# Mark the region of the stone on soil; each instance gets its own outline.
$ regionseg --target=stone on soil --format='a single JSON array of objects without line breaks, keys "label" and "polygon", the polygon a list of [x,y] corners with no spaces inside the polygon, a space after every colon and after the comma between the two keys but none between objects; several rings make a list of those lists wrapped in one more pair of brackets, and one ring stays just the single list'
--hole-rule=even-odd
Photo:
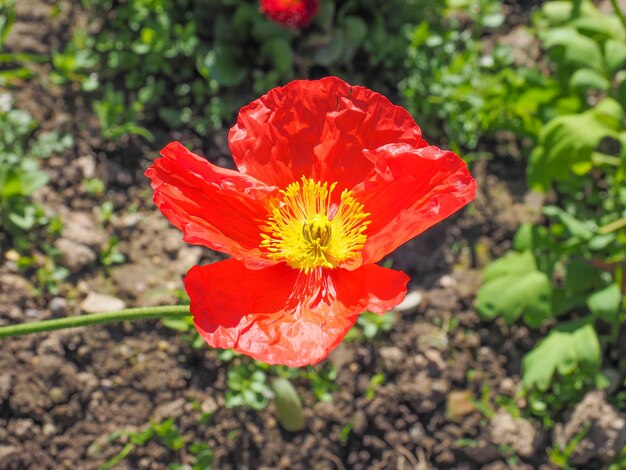
[{"label": "stone on soil", "polygon": [[89,247],[66,238],[61,238],[56,241],[54,245],[62,253],[62,264],[68,268],[74,274],[79,273],[83,268],[96,261],[97,257],[96,253]]},{"label": "stone on soil", "polygon": [[460,391],[454,391],[450,392],[447,398],[446,411],[448,419],[452,420],[456,420],[475,411],[476,408],[473,402],[472,392],[469,390],[462,390]]},{"label": "stone on soil", "polygon": [[81,310],[87,313],[93,313],[119,310],[124,309],[126,306],[125,302],[118,298],[112,296],[91,292],[90,292],[80,305]]},{"label": "stone on soil", "polygon": [[513,418],[507,411],[502,409],[496,415],[492,417],[489,424],[491,441],[497,445],[509,446],[515,449],[516,453],[523,457],[530,457],[534,454],[539,443],[540,437],[538,432],[530,422],[522,418]]},{"label": "stone on soil", "polygon": [[569,462],[574,465],[584,465],[596,458],[605,463],[609,463],[613,461],[626,444],[626,421],[624,415],[619,413],[606,401],[603,391],[592,391],[587,394],[583,400],[577,406],[568,422],[564,425],[556,425],[554,435],[554,440],[557,447],[564,448],[588,426],[588,430],[570,455]]},{"label": "stone on soil", "polygon": [[63,237],[76,243],[97,249],[101,245],[106,242],[106,235],[97,225],[93,218],[89,214],[82,212],[67,212],[62,214],[63,228]]},{"label": "stone on soil", "polygon": [[417,308],[422,302],[423,298],[423,294],[418,291],[413,291],[408,293],[403,301],[393,309],[402,312],[407,311],[411,311]]}]

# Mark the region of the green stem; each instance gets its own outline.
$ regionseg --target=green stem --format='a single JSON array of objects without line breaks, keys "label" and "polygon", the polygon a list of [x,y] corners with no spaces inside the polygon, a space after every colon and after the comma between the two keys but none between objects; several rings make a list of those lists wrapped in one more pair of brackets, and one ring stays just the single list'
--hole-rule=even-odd
[{"label": "green stem", "polygon": [[133,308],[108,312],[97,313],[26,323],[4,326],[0,327],[0,338],[7,337],[24,335],[55,330],[126,321],[152,319],[179,316],[184,316],[190,314],[189,306],[159,306],[157,307]]},{"label": "green stem", "polygon": [[625,29],[626,31],[626,18],[620,8],[618,2],[618,0],[610,0],[611,3],[616,15],[617,15]]}]

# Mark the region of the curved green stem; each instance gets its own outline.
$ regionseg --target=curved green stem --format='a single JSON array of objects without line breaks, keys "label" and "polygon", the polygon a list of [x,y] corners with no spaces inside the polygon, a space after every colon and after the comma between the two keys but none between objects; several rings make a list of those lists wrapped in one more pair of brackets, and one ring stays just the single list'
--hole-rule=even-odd
[{"label": "curved green stem", "polygon": [[626,18],[619,5],[617,0],[610,0],[611,3],[615,13],[618,17],[624,27],[625,31],[626,29]]},{"label": "curved green stem", "polygon": [[179,316],[184,316],[190,314],[189,306],[160,306],[156,307],[134,308],[120,310],[53,319],[36,322],[24,323],[13,325],[9,325],[0,327],[0,338],[7,337],[24,335],[61,329],[72,328],[125,321],[152,319]]}]

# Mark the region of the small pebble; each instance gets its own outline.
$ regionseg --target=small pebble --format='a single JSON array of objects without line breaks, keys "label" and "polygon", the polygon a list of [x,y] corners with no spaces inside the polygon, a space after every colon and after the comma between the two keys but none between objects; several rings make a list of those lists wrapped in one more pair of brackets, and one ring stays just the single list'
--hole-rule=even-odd
[{"label": "small pebble", "polygon": [[66,313],[68,304],[66,299],[59,297],[55,297],[50,300],[48,307],[54,315],[62,315]]}]

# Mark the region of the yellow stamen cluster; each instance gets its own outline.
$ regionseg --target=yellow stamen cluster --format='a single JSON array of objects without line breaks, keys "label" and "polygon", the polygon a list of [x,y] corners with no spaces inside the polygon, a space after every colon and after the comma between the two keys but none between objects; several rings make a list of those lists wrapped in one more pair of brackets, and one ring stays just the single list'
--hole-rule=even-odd
[{"label": "yellow stamen cluster", "polygon": [[301,182],[294,182],[281,191],[282,198],[272,206],[266,223],[260,227],[263,232],[260,247],[270,259],[284,261],[293,268],[302,269],[306,274],[317,267],[334,268],[343,263],[358,257],[366,240],[365,230],[370,222],[365,220],[369,214],[363,211],[363,205],[354,199],[348,190],[343,191],[338,202],[332,202],[332,193],[337,184],[322,183],[303,177]]}]

